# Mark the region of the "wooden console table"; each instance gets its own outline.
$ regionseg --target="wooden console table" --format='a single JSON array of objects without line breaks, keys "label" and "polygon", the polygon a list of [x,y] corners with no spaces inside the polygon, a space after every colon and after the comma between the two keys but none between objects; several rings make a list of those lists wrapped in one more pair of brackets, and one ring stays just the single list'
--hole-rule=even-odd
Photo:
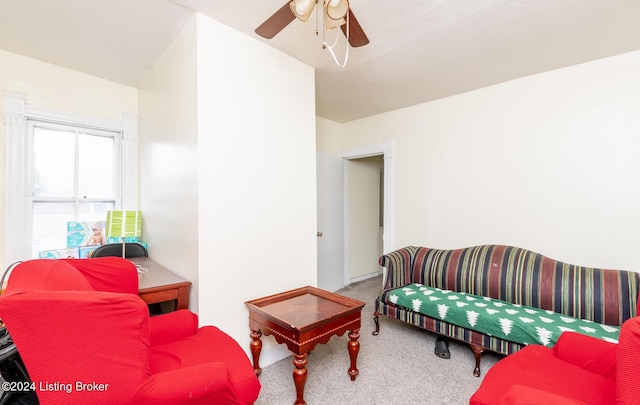
[{"label": "wooden console table", "polygon": [[192,283],[175,274],[156,262],[146,257],[129,258],[137,266],[149,270],[145,273],[139,273],[139,296],[145,303],[150,304],[158,303],[168,301],[175,301],[175,310],[182,309],[188,309],[189,305],[189,292]]},{"label": "wooden console table", "polygon": [[273,335],[278,343],[285,343],[294,356],[294,367],[293,376],[297,397],[294,405],[306,405],[303,396],[307,375],[306,367],[308,354],[318,343],[327,343],[332,335],[342,335],[349,330],[348,350],[351,362],[348,373],[353,382],[359,372],[356,366],[357,357],[359,350],[359,332],[361,325],[361,311],[366,303],[313,287],[308,286],[302,288],[246,302],[249,312],[249,320],[252,340],[250,345],[255,373],[260,374],[259,358],[262,346],[261,335]]}]

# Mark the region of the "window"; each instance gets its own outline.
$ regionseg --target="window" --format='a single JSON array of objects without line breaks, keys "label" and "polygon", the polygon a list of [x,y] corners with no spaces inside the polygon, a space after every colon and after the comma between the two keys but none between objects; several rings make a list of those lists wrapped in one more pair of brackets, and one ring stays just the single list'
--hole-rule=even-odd
[{"label": "window", "polygon": [[120,141],[121,133],[33,120],[28,120],[28,139],[27,220],[27,238],[31,243],[31,255],[36,258],[39,251],[65,248],[68,221],[96,222],[105,220],[107,210],[112,210],[119,205]]},{"label": "window", "polygon": [[66,248],[66,225],[68,221],[91,221],[98,218],[106,218],[106,210],[124,207],[138,207],[137,116],[123,112],[121,120],[55,111],[26,104],[24,94],[4,91],[2,105],[4,117],[6,160],[4,186],[5,209],[4,214],[4,268],[14,262],[31,258],[40,250]]}]

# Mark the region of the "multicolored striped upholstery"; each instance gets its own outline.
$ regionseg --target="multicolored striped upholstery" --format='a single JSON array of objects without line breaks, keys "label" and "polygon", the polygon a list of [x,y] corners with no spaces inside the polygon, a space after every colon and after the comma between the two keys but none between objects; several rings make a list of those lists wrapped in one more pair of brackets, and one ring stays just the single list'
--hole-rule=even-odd
[{"label": "multicolored striped upholstery", "polygon": [[384,287],[374,302],[376,314],[386,315],[452,338],[481,346],[498,353],[509,354],[521,349],[522,345],[485,335],[437,320],[395,305],[388,300],[389,290],[412,283],[419,283],[434,287],[489,297],[509,302],[553,311],[575,317],[609,325],[620,326],[626,320],[637,315],[640,274],[630,271],[598,269],[567,264],[522,248],[499,245],[482,245],[463,249],[447,250],[411,246],[396,250],[381,257],[378,263],[387,269]]}]

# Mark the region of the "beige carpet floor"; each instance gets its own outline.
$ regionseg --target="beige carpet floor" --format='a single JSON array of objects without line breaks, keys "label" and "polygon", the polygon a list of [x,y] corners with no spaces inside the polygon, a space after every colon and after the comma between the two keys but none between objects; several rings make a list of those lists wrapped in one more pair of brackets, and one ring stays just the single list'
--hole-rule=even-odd
[{"label": "beige carpet floor", "polygon": [[[380,335],[372,336],[375,326],[373,319],[373,301],[381,287],[381,276],[349,285],[336,293],[364,301],[367,305],[362,309],[363,321],[360,333],[360,350],[357,363],[360,373],[355,381],[351,381],[347,373],[350,363],[347,347],[348,336],[334,336],[326,345],[318,345],[310,355],[307,367],[308,373],[304,396],[305,401],[310,405],[410,404],[461,405],[468,404],[469,399],[478,387],[486,372],[501,356],[489,352],[483,356],[481,366],[482,374],[480,378],[474,377],[472,372],[475,364],[473,354],[468,345],[456,342],[450,344],[451,359],[445,360],[433,355],[436,335],[388,317],[380,317]],[[291,356],[263,368],[260,378],[262,389],[256,405],[278,405],[293,404],[296,398],[292,375],[293,367]]]}]

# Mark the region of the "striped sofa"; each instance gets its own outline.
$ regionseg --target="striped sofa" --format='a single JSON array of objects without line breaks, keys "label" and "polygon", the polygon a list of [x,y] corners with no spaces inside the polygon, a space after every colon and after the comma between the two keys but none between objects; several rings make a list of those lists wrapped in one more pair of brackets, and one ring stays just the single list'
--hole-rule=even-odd
[{"label": "striped sofa", "polygon": [[379,316],[385,315],[453,339],[469,343],[475,355],[474,376],[480,376],[480,357],[487,350],[507,355],[522,349],[525,345],[493,336],[489,336],[461,326],[457,326],[422,314],[409,308],[395,305],[390,298],[390,290],[416,283],[437,288],[486,297],[515,304],[557,312],[568,316],[619,327],[626,320],[636,315],[640,282],[640,274],[632,271],[598,269],[567,264],[522,248],[500,245],[482,245],[468,248],[446,250],[412,246],[399,249],[382,256],[378,261],[386,270],[383,288],[376,298],[374,317],[376,328],[373,334],[377,335],[380,331]]}]

